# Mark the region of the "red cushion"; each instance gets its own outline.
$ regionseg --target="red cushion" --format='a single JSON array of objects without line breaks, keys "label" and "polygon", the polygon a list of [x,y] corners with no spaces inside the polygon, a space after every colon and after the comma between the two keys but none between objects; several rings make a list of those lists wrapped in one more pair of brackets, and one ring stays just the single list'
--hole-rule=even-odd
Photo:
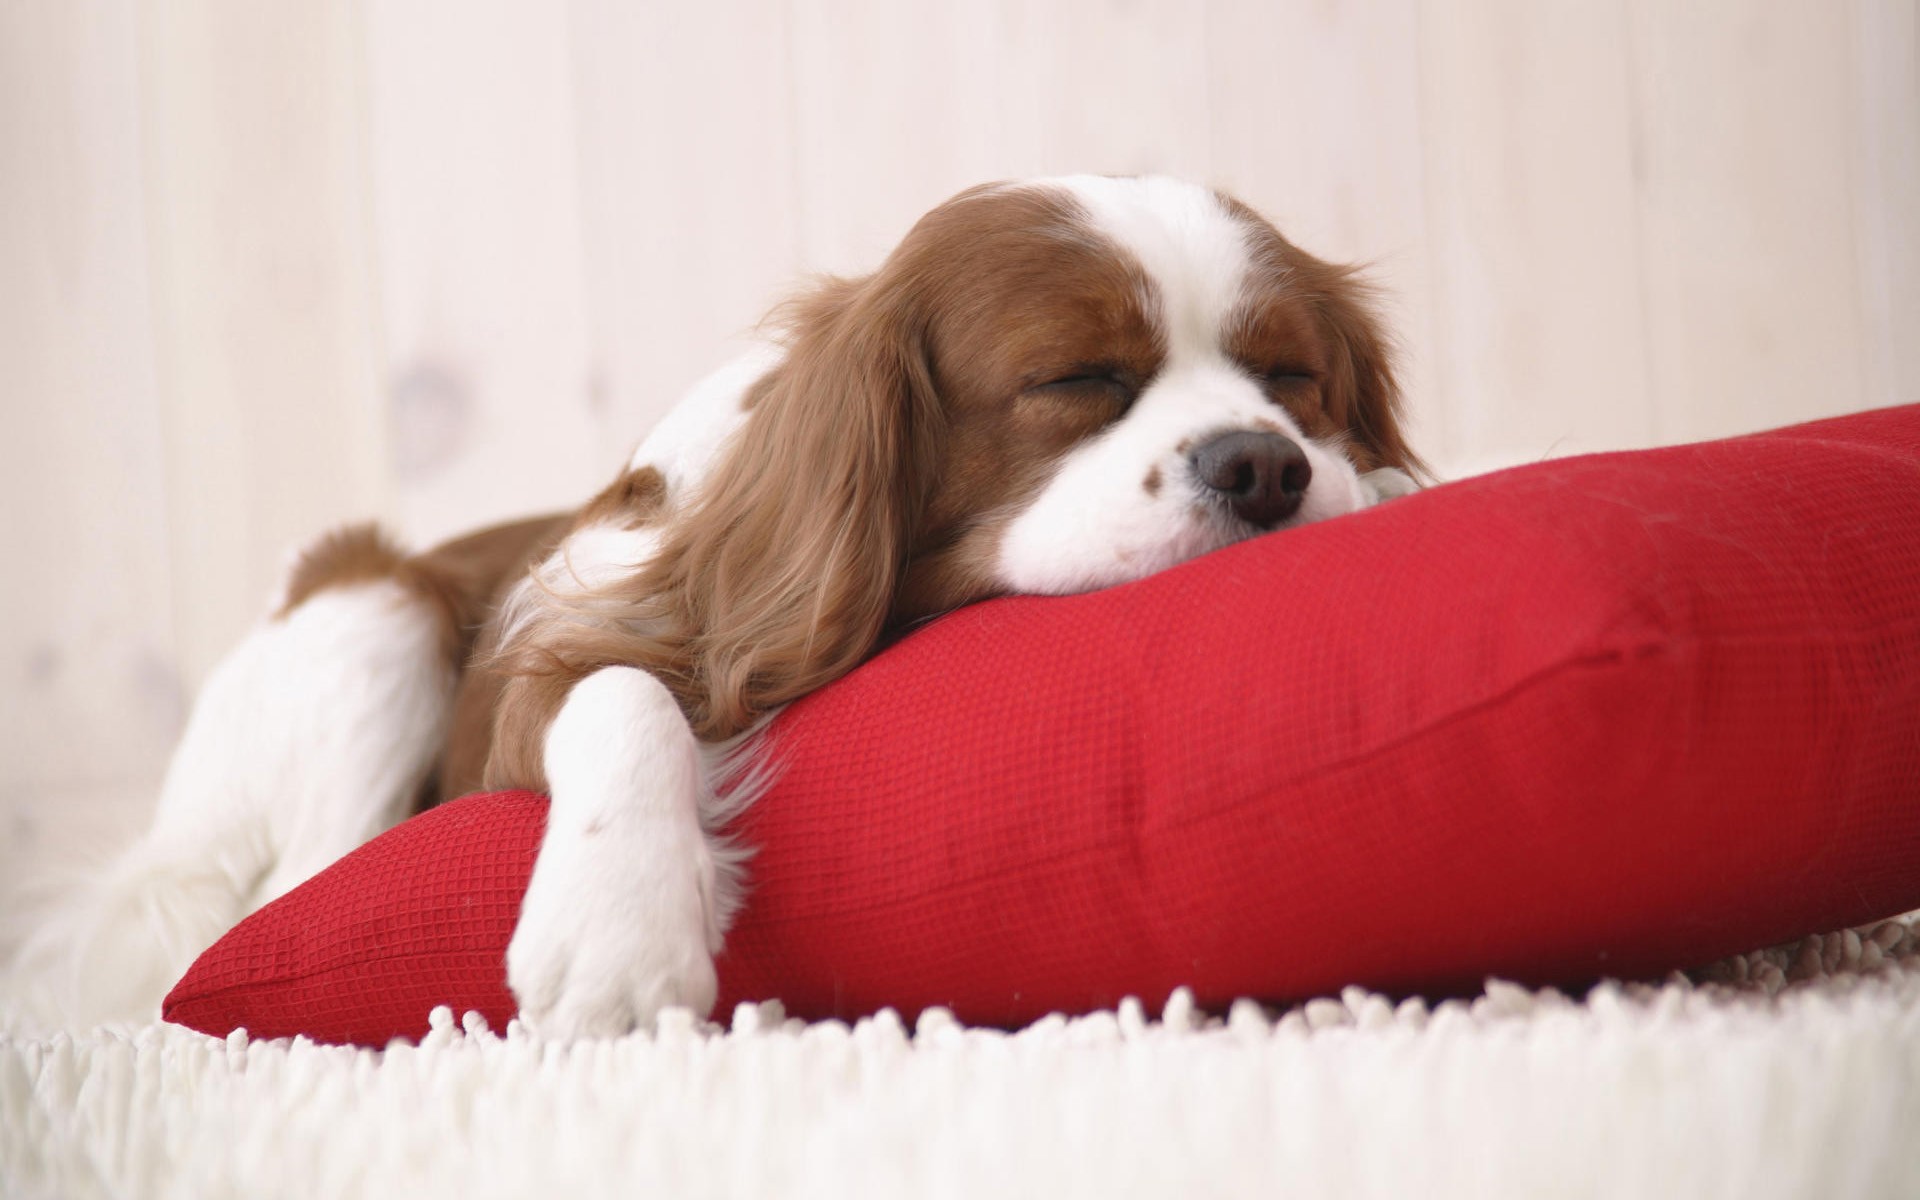
[{"label": "red cushion", "polygon": [[[946,1005],[967,1021],[1012,1024],[1192,985],[1200,1002],[1301,997],[1356,983],[1394,992],[1457,990],[1490,975],[1540,982],[1650,974],[1920,906],[1920,405],[1702,445],[1547,462],[1444,487],[1353,517],[1243,544],[1135,584],[1081,597],[987,602],[934,624],[787,712],[775,726],[785,774],[745,821],[755,890],[721,960],[723,1002],[775,996],[807,1018]],[[421,1034],[433,1004],[509,1016],[502,957],[543,819],[537,796],[472,797],[405,823],[241,924],[197,962],[166,1001],[166,1017],[202,1030],[368,1043]]]}]

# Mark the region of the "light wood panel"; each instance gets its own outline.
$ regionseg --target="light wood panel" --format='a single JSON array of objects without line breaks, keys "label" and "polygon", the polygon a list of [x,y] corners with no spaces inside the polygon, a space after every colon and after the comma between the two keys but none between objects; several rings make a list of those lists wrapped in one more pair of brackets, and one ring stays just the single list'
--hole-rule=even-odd
[{"label": "light wood panel", "polygon": [[980,99],[994,91],[1002,65],[989,56],[999,15],[993,4],[900,4],[887,0],[793,0],[793,137],[796,156],[796,220],[802,259],[813,269],[842,273],[871,270],[923,212],[966,185],[998,177],[1000,115]]},{"label": "light wood panel", "polygon": [[[1215,117],[1209,90],[1209,26],[1204,5],[1190,0],[1069,0],[1037,6],[1004,0],[1000,8],[1001,38],[981,55],[983,61],[999,64],[997,78],[1005,86],[986,93],[987,107],[999,114],[999,142],[1019,149],[1030,138],[1042,173],[1173,174],[1207,181],[1213,174],[1211,128]],[[1018,159],[1008,158],[1000,176],[1031,173]]]},{"label": "light wood panel", "polygon": [[1664,442],[1722,435],[1860,408],[1866,403],[1864,338],[1850,195],[1853,92],[1849,82],[1851,33],[1844,8],[1817,0],[1752,6],[1742,0],[1706,0],[1682,5],[1634,0],[1629,5],[1636,84],[1634,107],[1640,152],[1645,298],[1656,437]]},{"label": "light wood panel", "polygon": [[795,135],[801,251],[807,263],[829,271],[865,271],[877,263],[919,215],[945,198],[978,182],[1039,174],[1167,172],[1205,178],[1209,175],[1205,27],[1197,5],[1176,0],[1079,0],[1039,6],[1011,2],[900,5],[881,0],[794,0]]},{"label": "light wood panel", "polygon": [[988,178],[1077,171],[1171,171],[1238,192],[1313,252],[1372,262],[1400,341],[1419,442],[1446,475],[1549,455],[1704,437],[1882,403],[1920,401],[1920,18],[1912,1],[1389,0],[1363,5],[1307,0],[938,0],[729,0],[671,7],[598,0],[401,0],[289,6],[214,0],[44,2],[0,6],[0,518],[9,562],[31,564],[34,586],[0,589],[0,653],[12,787],[84,795],[154,771],[194,682],[255,616],[285,549],[337,520],[380,514],[420,541],[587,495],[676,397],[806,269],[869,270],[925,209]]},{"label": "light wood panel", "polygon": [[170,557],[177,589],[178,646],[186,674],[196,682],[260,611],[290,549],[344,518],[377,514],[389,496],[384,421],[373,387],[377,345],[369,304],[372,289],[364,215],[367,186],[356,103],[361,80],[355,10],[349,6],[281,6],[178,0],[139,8],[145,192],[154,266],[153,294],[165,419]]},{"label": "light wood panel", "polygon": [[799,274],[789,26],[784,8],[745,0],[722,0],[698,6],[633,5],[619,0],[581,0],[572,6],[572,54],[578,122],[581,201],[597,413],[608,444],[630,448],[691,384],[723,362]]},{"label": "light wood panel", "polygon": [[[161,414],[150,318],[135,20],[125,4],[79,3],[54,7],[0,6],[0,412],[0,556],[6,564],[0,602],[0,798],[61,783],[89,784],[154,773],[178,727],[183,689],[176,661]],[[27,838],[24,825],[6,835]]]},{"label": "light wood panel", "polygon": [[1920,6],[1909,0],[1856,0],[1852,5],[1852,113],[1848,119],[1853,166],[1849,181],[1854,200],[1854,232],[1867,350],[1866,401],[1879,405],[1920,402]]},{"label": "light wood panel", "polygon": [[1427,222],[1434,272],[1436,394],[1446,432],[1438,457],[1454,473],[1552,455],[1646,445],[1654,435],[1642,302],[1644,285],[1635,173],[1628,42],[1621,12],[1605,5],[1465,0],[1421,5],[1422,113]]},{"label": "light wood panel", "polygon": [[367,104],[381,310],[386,349],[382,386],[391,411],[398,524],[416,543],[436,540],[488,522],[577,504],[596,491],[623,451],[603,443],[592,399],[580,223],[570,34],[563,5],[421,0],[367,6],[365,26],[369,83]]},{"label": "light wood panel", "polygon": [[1733,0],[1682,4],[1630,3],[1638,88],[1636,106],[1642,151],[1645,305],[1655,400],[1655,435],[1662,442],[1680,442],[1862,408],[1866,358],[1849,191],[1849,31],[1844,11],[1819,1],[1756,7]]},{"label": "light wood panel", "polygon": [[1312,0],[1211,0],[1207,7],[1211,179],[1273,218],[1286,236],[1325,259],[1365,265],[1365,278],[1377,288],[1381,315],[1397,340],[1399,376],[1411,418],[1412,443],[1438,456],[1450,446],[1436,393],[1433,274],[1427,224],[1421,136],[1420,47],[1417,0],[1334,6]]}]

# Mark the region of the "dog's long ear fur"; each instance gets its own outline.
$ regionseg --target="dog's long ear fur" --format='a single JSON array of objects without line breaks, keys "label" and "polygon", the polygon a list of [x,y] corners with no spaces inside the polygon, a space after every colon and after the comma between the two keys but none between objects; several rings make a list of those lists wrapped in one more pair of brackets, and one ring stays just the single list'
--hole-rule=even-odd
[{"label": "dog's long ear fur", "polygon": [[1425,463],[1412,450],[1403,435],[1401,399],[1392,364],[1392,351],[1374,311],[1374,294],[1355,267],[1327,263],[1297,251],[1304,262],[1296,266],[1298,280],[1307,288],[1330,343],[1328,407],[1332,416],[1350,431],[1357,444],[1375,459],[1378,466],[1393,467],[1421,479],[1430,475]]},{"label": "dog's long ear fur", "polygon": [[742,731],[767,710],[816,689],[859,665],[880,638],[924,502],[940,420],[911,297],[883,277],[865,281],[830,280],[782,314],[789,332],[787,358],[751,393],[749,421],[688,514],[673,521],[666,543],[640,585],[646,591],[671,597],[690,623],[682,701],[698,733],[711,739]]},{"label": "dog's long ear fur", "polygon": [[1329,416],[1352,437],[1355,450],[1373,461],[1355,463],[1364,469],[1392,466],[1417,478],[1431,478],[1430,470],[1408,444],[1402,429],[1402,405],[1392,365],[1392,348],[1374,311],[1375,294],[1358,267],[1336,264],[1317,258],[1288,241],[1253,209],[1229,195],[1214,193],[1223,207],[1255,231],[1265,265],[1314,307],[1330,348],[1325,399]]},{"label": "dog's long ear fur", "polygon": [[[514,626],[485,665],[506,678],[485,775],[489,786],[542,786],[542,732],[573,682],[604,666],[641,667],[671,689],[698,736],[715,742],[744,731],[769,710],[816,689],[859,665],[882,637],[932,473],[941,417],[924,351],[913,285],[904,276],[883,274],[866,280],[829,280],[774,318],[787,329],[787,355],[748,395],[748,419],[714,469],[667,520],[658,549],[638,571],[583,593],[545,591],[546,618]],[[619,481],[582,515],[641,519],[659,511],[658,476],[649,470],[645,495]]]}]

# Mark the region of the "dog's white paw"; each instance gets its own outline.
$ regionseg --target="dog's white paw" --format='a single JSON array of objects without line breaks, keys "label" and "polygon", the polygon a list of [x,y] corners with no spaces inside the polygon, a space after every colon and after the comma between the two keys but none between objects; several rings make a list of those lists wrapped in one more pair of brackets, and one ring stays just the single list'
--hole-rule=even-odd
[{"label": "dog's white paw", "polygon": [[507,951],[508,983],[518,1002],[520,1020],[536,1033],[553,1038],[610,1037],[652,1027],[662,1010],[678,1006],[705,1018],[716,1000],[717,980],[712,957],[720,947],[713,909],[714,867],[708,848],[696,832],[690,845],[680,838],[611,838],[605,830],[564,838],[544,846]]},{"label": "dog's white paw", "polygon": [[1406,473],[1394,468],[1381,468],[1359,476],[1359,483],[1366,500],[1367,507],[1416,493],[1420,490],[1419,484]]}]

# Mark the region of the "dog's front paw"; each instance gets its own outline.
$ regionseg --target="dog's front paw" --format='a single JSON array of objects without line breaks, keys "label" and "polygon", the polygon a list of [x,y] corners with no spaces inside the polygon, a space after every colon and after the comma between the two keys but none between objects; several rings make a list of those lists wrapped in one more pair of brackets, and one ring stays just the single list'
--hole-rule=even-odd
[{"label": "dog's front paw", "polygon": [[1381,468],[1359,476],[1360,489],[1366,498],[1366,508],[1380,503],[1413,494],[1420,490],[1419,484],[1408,474],[1395,468]]},{"label": "dog's front paw", "polygon": [[557,1038],[611,1037],[651,1027],[663,1009],[679,1006],[706,1017],[716,1000],[717,982],[712,956],[719,948],[712,904],[714,867],[704,843],[664,855],[658,844],[611,855],[589,841],[587,854],[577,846],[548,846],[543,850],[507,952],[508,983],[518,1003],[520,1020],[541,1036]]}]

